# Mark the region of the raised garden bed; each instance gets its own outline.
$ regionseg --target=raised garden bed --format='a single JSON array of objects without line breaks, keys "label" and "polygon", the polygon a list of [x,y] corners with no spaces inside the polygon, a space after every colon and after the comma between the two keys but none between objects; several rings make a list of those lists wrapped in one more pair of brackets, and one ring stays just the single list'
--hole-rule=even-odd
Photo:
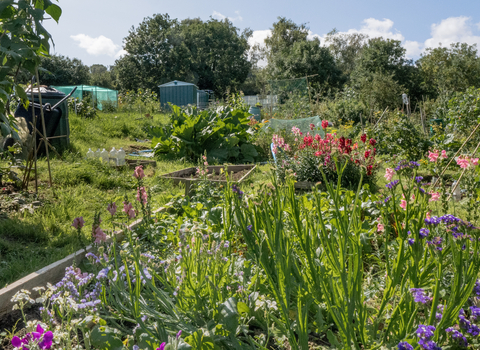
[{"label": "raised garden bed", "polygon": [[[225,168],[229,175],[230,182],[233,184],[238,184],[242,182],[251,175],[256,167],[256,165],[229,165],[227,166],[208,166],[208,180],[216,183],[225,184],[227,183],[225,174],[224,174]],[[191,184],[201,180],[196,173],[198,168],[192,167],[162,175],[159,177],[172,180],[174,184],[185,183],[185,195],[189,195],[190,193]]]}]

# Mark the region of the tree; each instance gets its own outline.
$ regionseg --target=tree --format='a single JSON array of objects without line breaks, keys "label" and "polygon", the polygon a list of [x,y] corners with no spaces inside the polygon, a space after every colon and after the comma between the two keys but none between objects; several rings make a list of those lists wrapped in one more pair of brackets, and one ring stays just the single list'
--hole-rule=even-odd
[{"label": "tree", "polygon": [[223,94],[230,90],[236,90],[240,84],[244,82],[248,74],[250,67],[247,55],[249,47],[248,38],[251,32],[247,30],[242,33],[227,20],[220,21],[212,19],[206,22],[199,19],[188,19],[181,22],[172,19],[167,15],[156,15],[152,18],[147,18],[136,28],[131,29],[128,36],[124,40],[124,48],[128,53],[116,62],[120,86],[125,89],[149,88],[156,91],[158,85],[173,80],[181,80],[197,84],[202,89],[212,89],[218,94]]},{"label": "tree", "polygon": [[401,42],[395,40],[379,38],[369,39],[367,46],[363,47],[361,54],[358,59],[354,70],[351,76],[353,86],[358,89],[365,91],[365,84],[370,84],[375,78],[385,82],[391,78],[396,84],[402,88],[404,92],[410,95],[412,101],[421,100],[422,90],[420,84],[419,71],[412,61],[405,58],[406,49],[401,46]]},{"label": "tree", "polygon": [[442,93],[464,91],[469,87],[480,87],[480,61],[477,55],[477,51],[476,44],[470,45],[463,43],[453,43],[450,47],[428,48],[425,54],[416,62],[420,69],[423,80],[422,82],[427,92],[431,97],[435,97]]},{"label": "tree", "polygon": [[191,71],[194,75],[196,83],[200,89],[212,89],[218,94],[225,94],[232,91],[237,91],[240,84],[245,81],[251,68],[251,64],[248,60],[248,52],[249,48],[248,39],[253,33],[248,29],[239,34],[239,30],[227,19],[221,21],[213,19],[204,22],[199,19],[187,19],[182,22],[180,27],[181,35],[185,44],[190,51]]},{"label": "tree", "polygon": [[107,67],[103,65],[99,64],[95,64],[90,67],[90,85],[103,87],[116,90],[118,85],[116,80],[117,78],[115,71],[115,67],[113,66]]},{"label": "tree", "polygon": [[326,91],[330,88],[339,88],[343,82],[342,74],[336,65],[333,57],[327,48],[320,46],[320,40],[316,37],[311,39],[308,37],[309,29],[304,24],[298,25],[293,22],[283,17],[279,17],[277,22],[273,24],[272,35],[265,39],[265,55],[267,62],[266,73],[269,78],[274,80],[298,78],[310,76],[309,81],[312,86],[318,91]]},{"label": "tree", "polygon": [[349,78],[352,72],[354,71],[357,59],[359,58],[368,38],[368,35],[360,33],[354,33],[348,34],[344,33],[340,33],[335,29],[334,29],[326,35],[325,41],[328,45],[328,48],[333,56],[338,67],[343,73],[345,77]]},{"label": "tree", "polygon": [[62,12],[60,8],[49,0],[24,0],[20,1],[10,0],[1,0],[0,5],[0,61],[2,65],[0,71],[0,135],[5,136],[12,134],[16,136],[14,119],[7,111],[11,94],[27,103],[28,98],[18,79],[20,73],[23,69],[31,76],[35,74],[40,62],[40,57],[48,56],[49,52],[51,36],[42,25],[46,12],[57,22]]},{"label": "tree", "polygon": [[44,85],[72,85],[89,84],[90,78],[89,67],[83,64],[82,61],[76,58],[71,59],[65,56],[59,55],[53,55],[49,57],[42,57],[40,66],[42,69],[40,76],[40,82]]}]

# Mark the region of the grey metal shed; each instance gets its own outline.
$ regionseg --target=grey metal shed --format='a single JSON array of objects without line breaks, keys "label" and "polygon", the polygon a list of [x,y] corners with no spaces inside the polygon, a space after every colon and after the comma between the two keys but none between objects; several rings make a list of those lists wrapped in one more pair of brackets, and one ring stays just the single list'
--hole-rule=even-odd
[{"label": "grey metal shed", "polygon": [[178,106],[197,105],[197,93],[198,87],[194,84],[175,80],[171,82],[159,85],[160,99],[160,103],[162,108],[167,108],[169,102]]}]

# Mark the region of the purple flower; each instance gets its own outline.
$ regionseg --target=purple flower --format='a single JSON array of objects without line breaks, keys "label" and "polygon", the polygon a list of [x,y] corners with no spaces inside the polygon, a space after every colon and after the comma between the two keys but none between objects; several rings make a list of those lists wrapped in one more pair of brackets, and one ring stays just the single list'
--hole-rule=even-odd
[{"label": "purple flower", "polygon": [[[411,292],[413,297],[414,297],[414,301],[419,303],[426,304],[430,299],[427,295],[426,297],[425,291],[421,288],[411,288],[410,291]],[[417,336],[418,334],[418,329],[417,331]]]},{"label": "purple flower", "polygon": [[398,347],[398,350],[412,350],[414,349],[412,345],[411,345],[407,342],[400,342],[397,347]]},{"label": "purple flower", "polygon": [[164,349],[166,345],[166,344],[164,341],[160,346],[160,347],[155,350],[164,350]]},{"label": "purple flower", "polygon": [[386,204],[391,198],[391,196],[389,196],[385,198],[384,203]]},{"label": "purple flower", "polygon": [[254,227],[252,225],[248,225],[247,228],[248,231],[252,231],[252,227]]},{"label": "purple flower", "polygon": [[430,232],[428,229],[424,228],[420,229],[419,233],[421,238],[423,238],[428,237],[428,236]]},{"label": "purple flower", "polygon": [[480,296],[480,280],[477,280],[474,287],[473,292],[476,296]]},{"label": "purple flower", "polygon": [[415,180],[418,184],[419,183],[423,180],[423,177],[421,176],[417,176],[416,178],[415,176]]},{"label": "purple flower", "polygon": [[[424,340],[430,340],[433,336],[436,329],[434,326],[426,325],[424,325],[420,324],[417,329],[416,332],[417,337]],[[420,290],[424,291],[421,289],[420,289]]]},{"label": "purple flower", "polygon": [[385,185],[388,189],[392,189],[396,187],[398,185],[399,181],[400,180],[395,180]]},{"label": "purple flower", "polygon": [[412,239],[408,239],[408,243],[411,247],[415,242],[415,240],[411,238]]},{"label": "purple flower", "polygon": [[181,337],[182,331],[181,329],[177,334],[176,337],[177,340]]},{"label": "purple flower", "polygon": [[466,337],[460,332],[452,327],[450,327],[446,329],[447,334],[448,333],[451,333],[452,339],[456,340],[461,346],[467,347],[468,345],[468,343]]}]

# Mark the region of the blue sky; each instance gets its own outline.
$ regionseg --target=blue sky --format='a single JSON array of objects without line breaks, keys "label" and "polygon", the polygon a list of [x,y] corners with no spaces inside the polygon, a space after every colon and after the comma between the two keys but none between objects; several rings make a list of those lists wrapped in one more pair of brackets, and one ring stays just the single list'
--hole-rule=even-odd
[{"label": "blue sky", "polygon": [[252,42],[260,42],[268,35],[268,31],[279,16],[287,17],[297,23],[307,23],[310,28],[312,36],[322,37],[334,28],[342,32],[361,32],[374,37],[380,36],[400,40],[407,50],[407,55],[411,58],[418,58],[426,47],[446,46],[457,41],[480,45],[480,1],[447,1],[443,0],[429,1],[400,1],[382,0],[357,1],[351,0],[323,1],[302,1],[298,0],[258,1],[245,0],[240,2],[211,0],[207,1],[199,1],[111,0],[60,0],[59,4],[63,11],[58,25],[52,20],[46,21],[45,25],[52,35],[55,43],[55,53],[78,58],[88,65],[98,63],[111,66],[122,53],[122,41],[132,26],[136,26],[146,17],[159,13],[168,13],[170,17],[179,19],[199,17],[205,21],[211,16],[218,19],[228,17],[240,29],[249,28],[255,31]]}]

